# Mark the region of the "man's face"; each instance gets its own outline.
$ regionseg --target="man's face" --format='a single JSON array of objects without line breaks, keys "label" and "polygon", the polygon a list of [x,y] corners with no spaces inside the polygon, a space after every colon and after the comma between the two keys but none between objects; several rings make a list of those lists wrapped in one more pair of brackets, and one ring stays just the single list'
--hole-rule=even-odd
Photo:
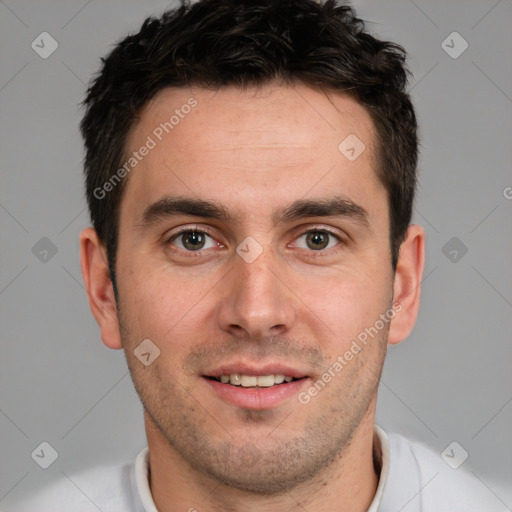
[{"label": "man's face", "polygon": [[[387,193],[376,177],[373,127],[369,114],[354,100],[338,94],[328,97],[305,86],[269,86],[244,92],[234,87],[217,90],[164,89],[145,107],[127,142],[127,155],[143,146],[153,146],[130,173],[121,206],[117,266],[121,333],[131,374],[150,421],[171,449],[198,471],[240,488],[268,492],[288,489],[329,465],[346,447],[362,420],[372,424],[378,380],[386,351],[387,324],[336,372],[332,365],[351,348],[352,341],[392,306],[393,274],[390,261]],[[133,352],[147,338],[161,351],[152,364],[144,365]],[[338,145],[353,133],[367,147],[354,161],[352,148]],[[304,394],[331,367],[331,379],[305,404]],[[262,387],[254,387],[256,376],[289,375],[298,379],[264,388],[273,381],[261,378]],[[197,204],[186,214],[186,204],[171,201],[178,198],[212,203],[217,207],[200,211]],[[227,374],[245,375],[240,386],[218,381]],[[161,127],[177,110],[181,113],[168,132]],[[192,95],[198,104],[183,109]]]}]

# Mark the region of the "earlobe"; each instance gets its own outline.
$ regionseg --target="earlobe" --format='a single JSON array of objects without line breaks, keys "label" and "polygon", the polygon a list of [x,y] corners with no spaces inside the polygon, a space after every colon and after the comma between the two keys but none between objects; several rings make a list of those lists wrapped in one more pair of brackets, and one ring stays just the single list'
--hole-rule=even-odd
[{"label": "earlobe", "polygon": [[417,225],[410,225],[407,232],[406,237],[401,246],[394,282],[394,289],[393,302],[396,315],[391,324],[388,336],[388,344],[397,344],[404,340],[412,331],[417,318],[420,302],[421,282],[424,268],[425,248],[425,234],[423,228]]},{"label": "earlobe", "polygon": [[112,283],[110,279],[105,248],[99,239],[95,230],[90,227],[83,230],[80,235],[80,247],[81,269],[91,311],[100,328],[102,341],[108,347],[114,349],[122,348],[116,304]]}]

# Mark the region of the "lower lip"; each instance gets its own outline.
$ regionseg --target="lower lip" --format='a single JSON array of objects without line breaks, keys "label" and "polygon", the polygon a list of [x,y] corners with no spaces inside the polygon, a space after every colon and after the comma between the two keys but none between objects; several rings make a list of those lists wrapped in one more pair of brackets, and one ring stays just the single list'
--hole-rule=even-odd
[{"label": "lower lip", "polygon": [[242,408],[257,410],[269,409],[277,406],[287,399],[298,394],[302,388],[306,385],[310,378],[304,378],[294,381],[265,388],[245,388],[241,386],[234,386],[230,384],[225,384],[218,381],[202,377],[205,381],[217,395],[221,397],[224,401]]}]

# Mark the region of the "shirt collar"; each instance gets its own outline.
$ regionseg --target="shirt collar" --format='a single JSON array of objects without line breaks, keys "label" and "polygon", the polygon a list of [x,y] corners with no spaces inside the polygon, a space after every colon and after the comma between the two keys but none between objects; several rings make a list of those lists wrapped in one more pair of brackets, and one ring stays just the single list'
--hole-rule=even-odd
[{"label": "shirt collar", "polygon": [[374,455],[374,459],[380,467],[379,483],[375,495],[367,512],[377,512],[382,499],[385,485],[388,478],[390,465],[390,454],[388,437],[384,430],[377,425],[374,425],[374,445],[373,449]]}]

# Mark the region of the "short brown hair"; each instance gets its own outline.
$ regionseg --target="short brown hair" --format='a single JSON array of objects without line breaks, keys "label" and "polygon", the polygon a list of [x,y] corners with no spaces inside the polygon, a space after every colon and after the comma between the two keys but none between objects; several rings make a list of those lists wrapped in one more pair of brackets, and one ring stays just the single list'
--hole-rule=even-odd
[{"label": "short brown hair", "polygon": [[119,184],[103,197],[98,198],[98,191],[122,165],[127,135],[136,117],[151,98],[163,88],[193,85],[213,88],[234,85],[244,88],[277,80],[290,84],[302,83],[317,89],[325,88],[352,96],[370,113],[376,128],[377,176],[387,191],[389,203],[391,265],[396,269],[399,251],[411,219],[416,183],[418,144],[415,112],[406,89],[408,72],[405,66],[405,50],[399,45],[377,39],[365,31],[364,24],[349,5],[340,5],[334,0],[319,2],[312,0],[202,0],[192,3],[182,0],[181,6],[165,12],[160,18],[146,18],[139,32],[120,41],[103,62],[100,72],[90,85],[84,104],[87,108],[81,124],[86,149],[85,160],[86,192],[92,223],[107,251],[111,278],[115,289],[115,268],[120,204],[125,183]]}]

